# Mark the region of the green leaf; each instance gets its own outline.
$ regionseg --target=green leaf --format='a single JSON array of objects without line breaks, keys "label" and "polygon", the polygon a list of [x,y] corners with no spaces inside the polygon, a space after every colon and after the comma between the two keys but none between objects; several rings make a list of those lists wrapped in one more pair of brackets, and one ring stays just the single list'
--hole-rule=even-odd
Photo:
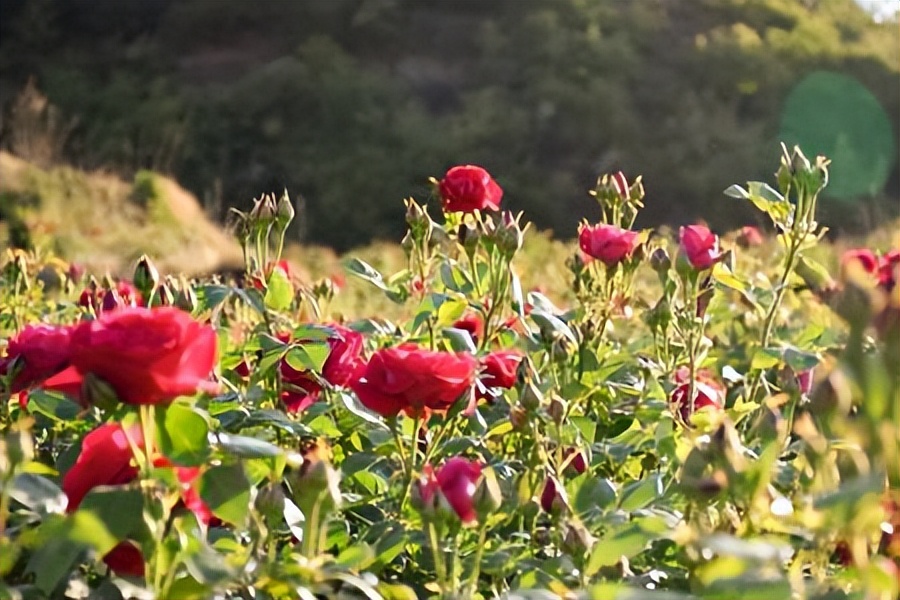
[{"label": "green leaf", "polygon": [[32,473],[20,473],[13,478],[9,491],[10,497],[32,510],[43,516],[50,514],[64,512],[67,502],[66,496],[58,486],[47,478]]},{"label": "green leaf", "polygon": [[267,287],[264,300],[266,306],[273,310],[285,310],[290,306],[294,296],[294,289],[285,272],[280,268],[275,268],[272,271],[267,282]]},{"label": "green leaf", "polygon": [[218,433],[217,438],[218,444],[228,453],[241,458],[263,458],[279,456],[283,454],[283,450],[277,446],[268,442],[247,436],[235,435],[224,433]]},{"label": "green leaf", "polygon": [[376,556],[372,547],[365,543],[360,543],[348,547],[341,551],[335,559],[336,564],[346,569],[356,571],[361,571],[365,569],[375,561]]},{"label": "green leaf", "polygon": [[457,352],[468,352],[475,355],[477,348],[469,332],[465,330],[450,327],[443,330],[444,337],[449,340],[451,348]]},{"label": "green leaf", "polygon": [[55,421],[70,421],[76,419],[82,409],[79,405],[60,394],[56,393],[51,393],[38,389],[29,392],[28,399],[28,408],[30,412],[41,414]]},{"label": "green leaf", "polygon": [[439,305],[437,312],[437,321],[436,325],[439,327],[446,327],[453,324],[462,317],[468,305],[467,300],[463,297],[449,297]]},{"label": "green leaf", "polygon": [[374,285],[385,292],[390,289],[385,285],[383,275],[366,262],[354,257],[347,260],[343,263],[344,268],[350,273]]},{"label": "green leaf", "polygon": [[101,521],[112,536],[119,541],[126,539],[131,534],[139,529],[143,522],[143,498],[140,489],[102,486],[93,489],[85,497],[79,507],[78,512],[88,512]]},{"label": "green leaf", "polygon": [[200,496],[214,514],[225,522],[240,526],[245,522],[249,513],[250,493],[250,484],[240,464],[215,466],[201,474],[199,488]]},{"label": "green leaf", "polygon": [[386,430],[390,429],[385,423],[381,416],[369,410],[359,402],[355,395],[345,392],[339,392],[338,395],[344,405],[352,414],[369,423],[376,425],[380,428]]},{"label": "green leaf", "polygon": [[578,514],[583,514],[589,511],[597,509],[603,509],[611,505],[615,502],[617,495],[615,485],[611,480],[605,479],[587,478],[578,488],[574,498],[574,502],[573,507]]},{"label": "green leaf", "polygon": [[635,482],[624,487],[620,499],[620,508],[625,511],[632,512],[647,506],[662,495],[663,491],[663,484],[661,476],[657,474],[653,474],[645,479]]},{"label": "green leaf", "polygon": [[214,309],[224,302],[232,294],[232,288],[224,285],[208,285],[199,287],[196,291],[198,302],[198,310],[201,312]]},{"label": "green leaf", "polygon": [[641,552],[650,542],[661,537],[661,533],[667,529],[664,522],[660,519],[655,517],[650,517],[628,523],[611,535],[607,535],[594,546],[584,572],[590,576],[594,575],[600,568],[615,565],[622,557],[630,558]]},{"label": "green leaf", "polygon": [[293,345],[284,356],[284,360],[293,368],[298,371],[312,371],[321,373],[324,364],[330,353],[330,346],[325,342],[310,342],[299,345]]},{"label": "green leaf", "polygon": [[206,419],[195,411],[190,405],[180,402],[176,402],[163,409],[157,409],[156,414],[157,438],[161,452],[174,463],[180,466],[196,466],[204,463],[209,454],[208,435],[208,424]]}]

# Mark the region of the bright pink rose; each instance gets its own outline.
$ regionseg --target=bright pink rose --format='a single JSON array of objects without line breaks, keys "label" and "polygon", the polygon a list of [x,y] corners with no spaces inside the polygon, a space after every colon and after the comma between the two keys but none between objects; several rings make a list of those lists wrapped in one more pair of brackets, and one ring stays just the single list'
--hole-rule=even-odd
[{"label": "bright pink rose", "polygon": [[214,328],[197,323],[186,313],[176,308],[166,307],[156,309],[126,308],[103,314],[96,320],[80,323],[71,334],[71,367],[45,383],[45,387],[71,394],[79,379],[90,373],[111,386],[121,401],[130,404],[154,404],[167,403],[180,395],[193,395],[199,390],[213,392],[219,388],[208,379],[216,363],[217,337]]},{"label": "bright pink rose", "polygon": [[[349,385],[356,372],[361,366],[362,361],[360,356],[364,341],[362,334],[340,325],[333,324],[329,326],[335,330],[336,335],[327,339],[330,351],[323,365],[322,376],[330,385],[337,387],[344,387]],[[297,389],[286,389],[282,394],[282,400],[288,412],[295,413],[303,411],[317,401],[322,390],[317,380],[308,371],[297,371],[283,359],[278,368],[284,384]]]},{"label": "bright pink rose", "polygon": [[718,237],[706,227],[701,225],[694,225],[680,228],[680,247],[690,263],[696,269],[701,270],[710,268],[720,257]]},{"label": "bright pink rose", "polygon": [[359,378],[349,386],[355,391],[364,406],[386,417],[395,416],[402,411],[410,415],[424,414],[430,411],[445,411],[472,390],[475,378],[476,359],[470,355],[462,353],[436,352],[422,349],[414,344],[407,343],[396,347],[383,349],[376,352],[365,367],[359,371]]},{"label": "bright pink rose", "polygon": [[579,232],[579,246],[584,253],[593,258],[600,260],[606,265],[611,267],[617,265],[631,255],[635,248],[638,234],[633,231],[623,229],[612,225],[600,224],[592,226],[582,226]]},{"label": "bright pink rose", "polygon": [[499,211],[503,191],[486,170],[481,167],[470,165],[452,167],[440,182],[439,189],[443,208],[445,212],[458,212],[471,213],[477,210],[483,211],[488,210]]},{"label": "bright pink rose", "polygon": [[16,373],[10,385],[10,393],[16,393],[38,384],[66,368],[71,358],[70,340],[73,328],[66,326],[37,325],[27,325],[17,336],[9,340],[6,358],[0,358],[0,377],[7,375],[12,371]]}]

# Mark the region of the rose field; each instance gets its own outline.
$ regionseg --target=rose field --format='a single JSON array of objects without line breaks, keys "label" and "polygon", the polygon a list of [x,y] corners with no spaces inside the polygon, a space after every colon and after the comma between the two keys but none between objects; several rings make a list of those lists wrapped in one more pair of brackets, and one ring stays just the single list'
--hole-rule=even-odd
[{"label": "rose field", "polygon": [[633,174],[604,174],[590,193],[597,202],[568,245],[532,231],[525,215],[504,210],[504,190],[483,167],[462,165],[431,181],[434,197],[405,200],[407,234],[381,256],[345,256],[339,270],[310,284],[285,247],[285,233],[295,214],[288,197],[262,196],[247,213],[235,212],[235,231],[243,250],[244,271],[198,277],[158,271],[159,257],[141,257],[127,279],[88,271],[43,249],[5,251],[0,267],[0,598],[276,599],[291,598],[491,598],[659,600],[894,600],[900,596],[900,244],[897,232],[877,232],[864,241],[829,241],[816,216],[820,193],[828,184],[829,160],[784,147],[771,181],[734,184],[709,209],[722,212],[741,203],[758,208],[761,224],[718,235],[701,222],[672,231],[635,228],[636,217],[653,198]]}]

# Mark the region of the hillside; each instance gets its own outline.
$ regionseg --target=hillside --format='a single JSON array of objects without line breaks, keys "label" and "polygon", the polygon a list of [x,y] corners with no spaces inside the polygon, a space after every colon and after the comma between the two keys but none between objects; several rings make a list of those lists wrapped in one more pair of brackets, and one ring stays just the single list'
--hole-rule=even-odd
[{"label": "hillside", "polygon": [[67,167],[43,169],[5,152],[0,152],[0,246],[26,241],[36,248],[48,250],[84,265],[94,273],[123,273],[143,253],[157,258],[161,270],[191,275],[242,265],[241,251],[237,241],[207,218],[195,197],[169,178],[146,171],[139,172],[132,183],[101,172],[90,173]]}]

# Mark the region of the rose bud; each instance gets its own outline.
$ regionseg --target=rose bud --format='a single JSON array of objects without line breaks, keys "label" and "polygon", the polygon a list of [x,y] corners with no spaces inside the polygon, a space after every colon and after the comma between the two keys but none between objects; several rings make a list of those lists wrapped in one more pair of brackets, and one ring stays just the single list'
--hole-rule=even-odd
[{"label": "rose bud", "polygon": [[153,290],[157,287],[160,281],[160,275],[156,267],[148,256],[144,253],[137,262],[133,276],[133,280],[134,284],[143,295],[149,296]]},{"label": "rose bud", "polygon": [[540,504],[543,510],[549,514],[556,516],[568,509],[568,500],[566,492],[563,486],[554,477],[547,477],[540,499]]},{"label": "rose bud", "polygon": [[693,225],[680,228],[680,250],[690,263],[692,267],[698,270],[708,269],[721,258],[718,237],[706,227],[701,225]]}]

